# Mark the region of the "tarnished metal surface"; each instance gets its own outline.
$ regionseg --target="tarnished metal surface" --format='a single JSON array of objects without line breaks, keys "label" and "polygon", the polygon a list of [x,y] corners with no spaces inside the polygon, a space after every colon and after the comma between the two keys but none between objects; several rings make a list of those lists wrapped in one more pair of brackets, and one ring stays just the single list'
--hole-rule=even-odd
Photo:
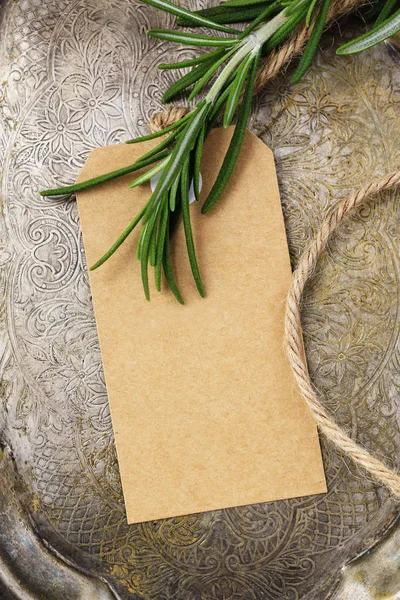
[{"label": "tarnished metal surface", "polygon": [[[195,50],[180,50],[147,38],[144,31],[173,21],[148,7],[128,0],[21,0],[4,4],[0,31],[2,95],[0,99],[3,209],[0,227],[1,336],[2,406],[0,414],[1,437],[10,447],[37,534],[70,563],[105,579],[124,600],[143,596],[149,600],[235,600],[326,599],[335,592],[343,565],[374,544],[395,520],[395,506],[386,494],[323,441],[329,491],[327,495],[225,510],[132,526],[126,524],[99,349],[75,202],[40,198],[39,188],[73,181],[92,147],[119,142],[146,131],[146,121],[160,106],[161,93],[175,74],[154,70],[161,57],[194,56]],[[391,192],[374,202],[343,226],[320,261],[304,301],[304,330],[312,377],[327,406],[354,437],[394,467],[398,466],[399,447],[398,402],[400,379],[399,315],[400,237],[398,194]],[[383,45],[359,58],[333,58],[333,40],[329,39],[306,80],[292,88],[281,76],[255,102],[251,128],[274,150],[293,264],[331,206],[367,179],[400,166],[400,79],[396,51]],[[65,582],[64,598],[74,598]]]},{"label": "tarnished metal surface", "polygon": [[342,580],[339,589],[332,600],[400,600],[400,527],[398,526],[381,542],[376,545],[372,550],[367,552],[361,557],[342,569]]},{"label": "tarnished metal surface", "polygon": [[25,494],[14,468],[9,452],[6,451],[0,463],[0,593],[1,600],[58,600],[65,599],[67,594],[68,600],[118,600],[105,583],[71,568],[47,544],[47,548],[37,535],[24,505]]}]

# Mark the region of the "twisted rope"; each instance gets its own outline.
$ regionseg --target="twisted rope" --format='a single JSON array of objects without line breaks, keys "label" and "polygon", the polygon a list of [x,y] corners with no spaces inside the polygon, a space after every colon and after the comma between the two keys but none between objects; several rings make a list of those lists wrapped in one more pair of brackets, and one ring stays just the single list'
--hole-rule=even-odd
[{"label": "twisted rope", "polygon": [[[300,301],[305,286],[321,253],[325,249],[328,239],[342,221],[370,198],[382,191],[392,189],[400,185],[400,171],[383,176],[380,180],[370,182],[338,205],[323,223],[315,239],[303,255],[293,275],[292,285],[288,295],[285,320],[285,345],[289,362],[302,395],[315,419],[320,432],[342,452],[371,475],[375,480],[386,486],[395,498],[400,499],[400,476],[372,455],[364,448],[351,439],[347,434],[328,414],[319,400],[313,389],[304,352],[300,312]],[[306,27],[304,23],[287,42],[270,54],[267,61],[260,67],[255,81],[254,94],[258,93],[270,80],[276,76],[289,61],[301,51],[309,36],[312,28]],[[160,131],[186,114],[189,110],[183,107],[169,106],[161,113],[154,115],[150,123],[152,131]],[[360,5],[364,4],[364,0],[332,0],[328,15],[329,23],[350,12]]]},{"label": "twisted rope", "polygon": [[315,239],[302,256],[293,275],[292,285],[287,298],[285,322],[285,343],[288,359],[301,393],[313,415],[321,432],[330,441],[343,453],[389,489],[393,496],[400,499],[400,476],[394,471],[390,469],[349,437],[328,414],[322,405],[312,387],[303,348],[302,330],[300,316],[300,302],[305,285],[313,271],[318,258],[326,246],[329,238],[346,217],[357,209],[367,200],[385,190],[391,189],[400,185],[400,170],[383,177],[379,180],[371,182],[343,201],[328,215],[318,232]]},{"label": "twisted rope", "polygon": [[161,131],[170,125],[171,125],[186,115],[189,109],[179,106],[169,106],[162,112],[154,114],[150,122],[150,126],[152,133],[155,133]]}]

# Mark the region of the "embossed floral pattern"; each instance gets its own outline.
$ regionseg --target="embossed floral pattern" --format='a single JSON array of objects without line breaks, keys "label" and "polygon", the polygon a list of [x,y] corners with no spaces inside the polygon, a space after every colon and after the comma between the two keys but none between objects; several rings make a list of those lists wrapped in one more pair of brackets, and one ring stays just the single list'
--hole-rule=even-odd
[{"label": "embossed floral pattern", "polygon": [[345,375],[356,377],[362,376],[363,372],[362,368],[366,363],[366,357],[362,357],[365,350],[365,345],[354,340],[352,333],[349,333],[339,338],[333,336],[326,341],[320,348],[320,367],[319,365],[320,376],[333,375],[339,384]]},{"label": "embossed floral pattern", "polygon": [[88,353],[83,354],[70,351],[56,343],[52,346],[52,354],[55,360],[55,365],[46,369],[40,374],[40,380],[45,381],[52,381],[60,375],[65,381],[63,388],[63,392],[68,395],[72,394],[86,396],[86,390],[90,390],[90,378],[99,370],[99,365],[94,363],[92,355]]},{"label": "embossed floral pattern", "polygon": [[94,81],[88,81],[84,79],[76,81],[74,85],[74,90],[77,97],[67,99],[65,103],[68,107],[72,108],[79,116],[83,131],[86,135],[97,126],[107,131],[110,129],[110,119],[120,118],[121,114],[119,109],[114,105],[113,101],[119,93],[117,88],[110,87],[106,88],[104,81],[99,75]]},{"label": "embossed floral pattern", "polygon": [[58,93],[54,93],[51,98],[49,104],[46,114],[47,118],[37,122],[38,126],[45,131],[41,138],[42,142],[50,144],[50,150],[53,154],[57,154],[61,149],[71,155],[74,143],[79,142],[80,138],[79,132],[81,128],[80,120],[80,116],[78,112],[73,113],[68,108],[66,104],[61,101]]},{"label": "embossed floral pattern", "polygon": [[341,136],[345,135],[347,130],[346,122],[351,113],[351,109],[349,104],[339,104],[333,100],[329,91],[319,96],[312,88],[307,90],[307,94],[303,95],[302,93],[298,94],[297,99],[298,106],[306,109],[310,131],[314,133],[324,127],[335,127],[337,133],[340,133]]}]

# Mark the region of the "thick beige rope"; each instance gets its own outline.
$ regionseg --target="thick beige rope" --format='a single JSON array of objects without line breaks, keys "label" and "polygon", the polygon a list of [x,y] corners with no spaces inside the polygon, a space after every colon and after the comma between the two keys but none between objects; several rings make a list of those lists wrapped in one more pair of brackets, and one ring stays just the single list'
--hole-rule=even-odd
[{"label": "thick beige rope", "polygon": [[[395,471],[390,469],[347,435],[327,413],[314,391],[309,377],[306,358],[304,353],[300,315],[300,301],[306,283],[314,269],[317,259],[326,246],[328,239],[342,221],[368,199],[382,191],[391,189],[400,185],[400,170],[368,184],[336,207],[325,220],[314,241],[303,255],[293,275],[293,281],[287,300],[285,323],[285,342],[288,359],[303,397],[315,419],[319,429],[338,449],[366,471],[377,481],[385,485],[395,498],[400,499],[400,477]],[[254,90],[257,94],[272,78],[276,76],[289,61],[300,52],[309,36],[311,29],[303,25],[297,31],[280,49],[272,53],[258,71]],[[170,106],[164,111],[153,116],[150,123],[152,131],[160,131],[186,114],[188,110],[184,107]],[[332,0],[327,18],[330,23],[365,3],[365,0]]]},{"label": "thick beige rope", "polygon": [[400,185],[400,171],[397,171],[367,185],[340,203],[327,217],[319,230],[315,239],[302,256],[293,275],[292,285],[288,295],[287,301],[285,323],[285,345],[290,364],[302,394],[308,405],[316,421],[320,431],[341,451],[381,483],[385,485],[396,498],[400,499],[400,476],[394,471],[390,469],[355,442],[341,429],[325,410],[314,391],[309,377],[306,359],[304,354],[300,313],[300,301],[306,283],[313,271],[318,258],[325,247],[330,236],[348,215],[353,212],[367,200],[385,190],[391,189]]},{"label": "thick beige rope", "polygon": [[181,119],[182,117],[186,115],[189,109],[179,106],[169,106],[162,112],[154,114],[150,122],[150,127],[152,132],[155,133],[161,131],[170,125]]}]

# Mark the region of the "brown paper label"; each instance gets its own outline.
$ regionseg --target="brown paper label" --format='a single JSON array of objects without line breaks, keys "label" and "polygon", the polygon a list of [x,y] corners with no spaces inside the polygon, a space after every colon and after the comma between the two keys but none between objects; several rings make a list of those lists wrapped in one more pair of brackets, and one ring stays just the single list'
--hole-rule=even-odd
[{"label": "brown paper label", "polygon": [[[292,275],[272,152],[259,140],[247,131],[237,167],[221,199],[207,216],[200,213],[202,203],[213,182],[232,135],[232,130],[213,130],[205,145],[201,170],[204,182],[201,200],[190,207],[198,259],[206,291],[206,299],[199,297],[190,271],[182,226],[174,234],[172,255],[177,282],[186,303],[180,306],[165,285],[162,294],[153,289],[150,303],[143,296],[139,264],[135,256],[139,230],[135,231],[105,265],[89,274],[128,519],[132,523],[236,506],[320,493],[326,489],[316,424],[299,394],[282,348],[285,302]],[[150,196],[149,185],[128,189],[134,174],[78,194],[79,212],[89,267],[109,248]],[[80,181],[131,164],[156,144],[151,142],[134,145],[120,145],[93,150],[80,176]]]}]

